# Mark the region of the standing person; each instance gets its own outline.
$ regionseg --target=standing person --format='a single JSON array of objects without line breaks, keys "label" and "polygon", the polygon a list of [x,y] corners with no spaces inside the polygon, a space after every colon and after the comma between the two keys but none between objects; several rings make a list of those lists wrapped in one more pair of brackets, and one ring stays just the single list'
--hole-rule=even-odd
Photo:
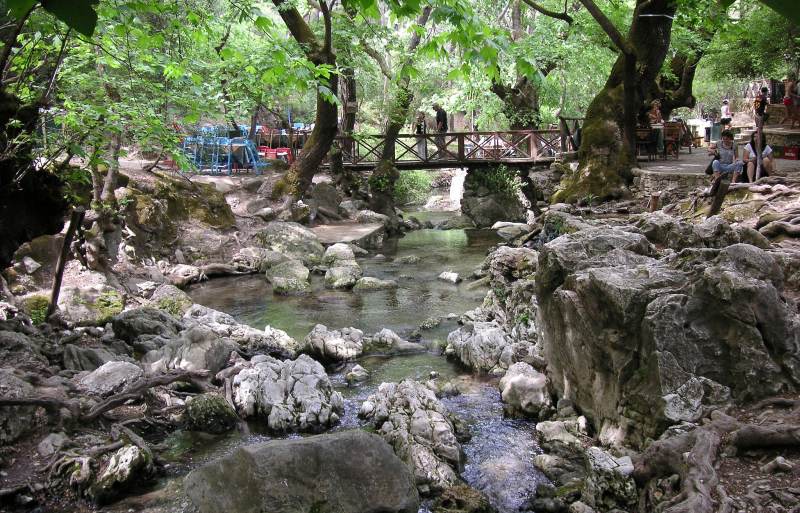
[{"label": "standing person", "polygon": [[754,101],[753,105],[756,125],[755,152],[757,159],[755,177],[757,181],[761,176],[762,156],[761,147],[762,149],[763,127],[768,120],[768,116],[766,109],[769,102],[768,91],[770,90],[766,87],[762,87],[759,94]]},{"label": "standing person", "polygon": [[418,155],[422,161],[427,159],[427,147],[425,135],[427,131],[426,122],[426,117],[424,112],[420,111],[417,116],[414,127],[415,133],[417,137],[416,147]]},{"label": "standing person", "polygon": [[786,106],[787,116],[781,121],[781,125],[790,119],[792,120],[791,128],[794,128],[796,122],[800,122],[800,85],[799,87],[796,75],[792,74],[784,81],[785,85],[784,105]]},{"label": "standing person", "polygon": [[726,130],[721,133],[721,141],[717,146],[717,152],[719,159],[712,161],[712,167],[714,179],[717,180],[723,175],[733,173],[732,182],[736,182],[743,169],[743,163],[738,157],[738,148],[734,142],[734,137],[731,131]]},{"label": "standing person", "polygon": [[720,123],[723,130],[729,130],[732,119],[732,115],[728,99],[724,99],[720,111]]},{"label": "standing person", "polygon": [[445,138],[443,134],[448,131],[447,112],[437,103],[433,104],[433,108],[436,112],[436,130],[438,134],[436,138],[436,142],[438,149],[439,159],[444,158],[445,142]]}]

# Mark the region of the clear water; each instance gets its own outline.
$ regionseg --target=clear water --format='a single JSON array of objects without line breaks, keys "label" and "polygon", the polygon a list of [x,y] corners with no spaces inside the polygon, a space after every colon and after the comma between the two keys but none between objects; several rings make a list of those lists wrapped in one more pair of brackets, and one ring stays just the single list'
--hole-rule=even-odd
[{"label": "clear water", "polygon": [[[354,326],[369,334],[387,327],[406,337],[429,317],[463,313],[478,306],[486,293],[486,289],[466,290],[465,283],[453,285],[435,279],[443,271],[455,271],[466,277],[483,261],[488,249],[498,241],[493,233],[477,231],[450,231],[420,230],[387,242],[381,252],[386,259],[377,259],[372,255],[358,260],[367,276],[398,280],[399,288],[393,291],[355,292],[335,292],[324,289],[321,277],[314,277],[312,294],[301,297],[273,296],[269,284],[260,276],[212,280],[191,289],[190,294],[195,302],[229,313],[241,321],[261,329],[268,324],[286,331],[301,340],[315,324],[321,323],[333,328]],[[442,401],[455,414],[466,422],[472,434],[471,440],[463,445],[468,460],[462,478],[472,486],[484,492],[499,513],[518,513],[534,492],[537,484],[546,479],[533,467],[533,459],[540,451],[534,439],[534,422],[504,418],[496,381],[474,375],[440,355],[435,341],[444,339],[456,324],[451,318],[435,329],[420,332],[430,351],[404,356],[363,358],[357,362],[370,372],[369,380],[354,387],[346,386],[343,369],[328,369],[334,385],[345,396],[345,414],[335,430],[360,428],[364,423],[356,416],[361,404],[381,383],[411,378],[423,381],[435,370],[441,380],[457,382],[462,395]],[[270,438],[251,425],[238,433],[222,437],[180,432],[171,436],[170,468],[158,492],[153,492],[152,501],[158,502],[180,490],[179,484],[188,470],[227,453],[239,446],[261,442]],[[187,506],[185,500],[180,507],[173,503],[167,508],[144,509],[150,511],[183,511]],[[396,260],[409,255],[419,256],[419,263],[401,263]],[[138,510],[142,503],[121,502],[120,507],[133,506]],[[419,512],[429,511],[427,501]]]}]

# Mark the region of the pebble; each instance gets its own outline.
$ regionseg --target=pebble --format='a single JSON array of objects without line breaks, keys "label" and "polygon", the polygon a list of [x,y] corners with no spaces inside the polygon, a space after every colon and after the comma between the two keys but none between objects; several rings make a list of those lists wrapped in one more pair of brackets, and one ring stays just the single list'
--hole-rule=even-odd
[{"label": "pebble", "polygon": [[790,472],[794,467],[794,465],[783,457],[779,456],[774,459],[768,463],[762,466],[760,470],[765,473]]}]

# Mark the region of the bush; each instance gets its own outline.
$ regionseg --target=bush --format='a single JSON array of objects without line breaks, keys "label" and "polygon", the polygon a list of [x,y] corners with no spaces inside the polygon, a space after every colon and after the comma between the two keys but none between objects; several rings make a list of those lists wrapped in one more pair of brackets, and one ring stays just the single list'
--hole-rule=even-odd
[{"label": "bush", "polygon": [[490,193],[502,195],[510,199],[517,197],[521,190],[523,183],[517,171],[502,164],[498,166],[479,168],[468,174],[467,179],[475,184],[486,188]]},{"label": "bush", "polygon": [[419,170],[401,172],[395,184],[394,198],[396,203],[400,205],[414,203],[421,203],[425,201],[431,189],[433,180],[428,172]]},{"label": "bush", "polygon": [[46,320],[46,314],[49,304],[49,300],[47,297],[40,295],[35,295],[29,297],[24,300],[24,309],[31,318],[34,325],[38,325],[44,323]]}]

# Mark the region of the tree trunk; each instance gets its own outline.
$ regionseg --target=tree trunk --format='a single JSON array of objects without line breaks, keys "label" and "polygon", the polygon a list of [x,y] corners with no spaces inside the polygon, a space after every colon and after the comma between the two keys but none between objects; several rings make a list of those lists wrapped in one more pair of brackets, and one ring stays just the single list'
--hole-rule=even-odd
[{"label": "tree trunk", "polygon": [[491,89],[503,102],[503,111],[508,121],[511,130],[525,130],[534,129],[539,125],[540,115],[539,90],[538,86],[524,77],[519,77],[515,85],[511,87],[496,81],[492,82]]},{"label": "tree trunk", "polygon": [[[413,100],[413,95],[409,89],[410,77],[406,74],[402,74],[398,81],[398,91],[392,108],[384,135],[384,144],[381,159],[369,180],[371,197],[370,198],[370,208],[375,211],[390,216],[390,231],[397,228],[397,216],[395,210],[394,195],[396,182],[399,177],[399,172],[394,165],[394,160],[397,138],[402,128],[406,125],[410,107]],[[420,32],[415,32],[409,44],[407,55],[411,58],[421,40]],[[419,26],[424,28],[429,18],[432,10],[431,6],[426,6],[415,23]]]},{"label": "tree trunk", "polygon": [[[553,201],[559,202],[564,201],[573,202],[590,194],[604,200],[622,196],[626,193],[625,185],[633,178],[630,170],[635,161],[635,124],[646,95],[653,87],[667,53],[671,38],[672,18],[676,10],[674,2],[667,0],[638,0],[627,39],[614,42],[625,46],[614,65],[605,86],[596,96],[587,109],[579,155],[580,163],[577,172],[564,176],[560,189],[553,197]],[[590,0],[582,0],[585,5],[590,4]]]},{"label": "tree trunk", "polygon": [[[328,153],[336,136],[338,126],[337,105],[318,91],[316,102],[317,108],[314,128],[305,143],[299,156],[291,166],[283,180],[288,187],[290,198],[296,200],[302,198],[310,186],[314,176],[323,160]],[[273,4],[277,7],[280,15],[293,37],[304,51],[307,59],[317,66],[323,65],[336,66],[336,57],[332,49],[331,24],[331,15],[324,0],[319,3],[325,24],[325,33],[322,45],[297,9],[291,6],[284,0],[273,0]],[[334,98],[338,90],[338,76],[334,72],[328,80],[327,87]]]}]

